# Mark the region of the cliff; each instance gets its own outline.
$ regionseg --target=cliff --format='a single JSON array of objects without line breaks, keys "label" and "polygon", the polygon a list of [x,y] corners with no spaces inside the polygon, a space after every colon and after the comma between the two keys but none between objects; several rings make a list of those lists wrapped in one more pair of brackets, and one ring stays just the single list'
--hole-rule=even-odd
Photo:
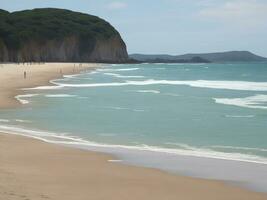
[{"label": "cliff", "polygon": [[10,13],[6,11],[0,10],[0,62],[26,62],[30,61],[39,62],[101,62],[120,63],[129,61],[126,46],[119,33],[107,22],[95,16],[80,13],[67,10],[46,8],[48,9],[38,9],[22,11]]}]

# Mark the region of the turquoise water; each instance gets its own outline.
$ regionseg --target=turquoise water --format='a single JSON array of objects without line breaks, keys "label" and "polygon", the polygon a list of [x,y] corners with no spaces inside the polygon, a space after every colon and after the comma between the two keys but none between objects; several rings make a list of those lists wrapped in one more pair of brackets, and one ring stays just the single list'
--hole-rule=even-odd
[{"label": "turquoise water", "polygon": [[56,141],[68,141],[86,143],[90,145],[103,145],[118,147],[132,148],[186,155],[192,155],[254,162],[267,163],[267,63],[251,63],[247,64],[237,63],[233,64],[148,64],[126,65],[105,65],[95,71],[89,71],[78,75],[68,76],[60,80],[53,80],[54,86],[47,86],[26,90],[27,95],[16,97],[24,104],[21,109],[0,111],[0,130],[15,132]]}]

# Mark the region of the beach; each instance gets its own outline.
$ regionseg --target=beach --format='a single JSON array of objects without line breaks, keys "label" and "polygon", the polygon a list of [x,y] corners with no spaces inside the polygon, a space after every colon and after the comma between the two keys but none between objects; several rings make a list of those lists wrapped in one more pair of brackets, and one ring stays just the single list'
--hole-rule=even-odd
[{"label": "beach", "polygon": [[[25,199],[43,199],[70,200],[74,199],[78,200],[91,199],[151,199],[155,200],[160,199],[207,199],[229,199],[256,200],[267,199],[267,195],[262,193],[258,193],[224,183],[220,181],[208,180],[187,177],[169,173],[154,169],[124,165],[114,162],[117,159],[110,155],[52,144],[26,137],[2,133],[0,135],[0,199],[10,199],[14,200]],[[14,98],[16,95],[25,94],[19,89],[45,85],[49,85],[49,80],[60,78],[64,75],[78,73],[83,70],[92,69],[96,68],[97,64],[84,64],[82,65],[70,63],[49,63],[45,64],[20,65],[14,64],[2,64],[0,68],[0,109],[18,107],[22,104]],[[24,79],[24,72],[26,72],[26,76]]]},{"label": "beach", "polygon": [[[98,64],[91,64],[69,63],[27,63],[13,64],[9,63],[7,64],[0,64],[0,108],[10,108],[15,107],[20,105],[19,101],[14,98],[16,95],[23,94],[22,88],[26,88],[33,87],[41,85],[49,85],[50,80],[63,77],[63,74],[71,74],[78,73],[83,70],[95,68]],[[24,72],[26,73],[26,77],[24,79]]]},{"label": "beach", "polygon": [[108,155],[95,153],[82,150],[69,148],[42,142],[36,140],[18,136],[2,134],[0,136],[0,157],[1,161],[0,172],[1,179],[0,186],[0,198],[17,200],[24,199],[43,199],[70,200],[74,199],[78,200],[91,199],[147,199],[159,200],[166,199],[219,199],[225,199],[260,200],[267,199],[266,195],[250,192],[231,186],[226,185],[221,182],[204,180],[174,175],[148,168],[134,167],[109,162],[109,160],[115,159]]}]

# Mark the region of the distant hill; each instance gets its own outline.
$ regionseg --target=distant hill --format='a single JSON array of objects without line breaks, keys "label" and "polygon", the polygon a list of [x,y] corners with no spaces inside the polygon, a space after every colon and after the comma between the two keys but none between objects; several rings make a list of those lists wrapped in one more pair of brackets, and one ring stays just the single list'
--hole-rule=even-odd
[{"label": "distant hill", "polygon": [[0,62],[15,62],[42,61],[51,62],[55,61],[64,62],[120,62],[124,62],[128,60],[128,55],[126,46],[119,33],[114,27],[104,20],[95,16],[63,9],[45,8],[43,9],[37,9],[14,12],[10,13],[0,9]]},{"label": "distant hill", "polygon": [[[145,62],[152,63],[210,63],[210,61],[202,58],[198,56],[194,56],[194,57],[186,59],[174,59],[174,60],[166,58],[157,58],[149,59],[145,60]],[[140,60],[135,59],[135,60],[140,62]]]},{"label": "distant hill", "polygon": [[180,62],[184,60],[184,61],[189,62],[195,58],[202,58],[198,60],[200,62],[204,60],[208,62],[258,62],[267,61],[267,58],[262,57],[254,54],[248,51],[230,51],[228,52],[209,53],[191,54],[187,54],[174,56],[172,55],[163,54],[155,55],[136,54],[132,54],[131,53],[130,58],[143,62],[152,62],[158,60],[164,60],[167,62]]}]

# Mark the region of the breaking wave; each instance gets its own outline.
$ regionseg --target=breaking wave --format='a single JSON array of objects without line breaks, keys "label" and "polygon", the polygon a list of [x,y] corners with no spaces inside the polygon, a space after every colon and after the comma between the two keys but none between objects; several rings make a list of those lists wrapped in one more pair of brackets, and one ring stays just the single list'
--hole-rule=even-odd
[{"label": "breaking wave", "polygon": [[254,115],[225,115],[225,117],[230,118],[253,118],[256,116]]},{"label": "breaking wave", "polygon": [[220,159],[227,160],[239,161],[248,162],[254,163],[267,164],[267,158],[259,156],[247,154],[239,153],[231,153],[215,151],[207,148],[201,148],[190,146],[186,144],[174,143],[164,143],[167,144],[172,144],[178,146],[178,148],[170,148],[148,145],[145,144],[141,145],[131,146],[100,143],[90,141],[77,137],[72,136],[67,133],[56,133],[44,131],[27,129],[20,127],[15,127],[3,125],[0,125],[0,131],[11,134],[21,135],[41,140],[50,143],[72,145],[77,145],[81,147],[91,146],[97,148],[116,148],[132,150],[139,151],[147,151],[172,154],[178,155],[199,157]]},{"label": "breaking wave", "polygon": [[201,80],[190,81],[168,80],[161,80],[147,79],[149,80],[137,81],[132,81],[128,80],[124,82],[120,82],[100,83],[76,84],[71,84],[61,83],[54,81],[50,83],[56,84],[53,86],[41,86],[33,88],[29,88],[28,90],[34,90],[32,89],[43,90],[60,89],[66,87],[80,88],[87,87],[106,87],[125,86],[129,86],[134,85],[138,86],[151,85],[184,85],[192,87],[204,88],[217,89],[236,90],[247,91],[267,91],[267,82],[257,82],[235,81],[223,81]]},{"label": "breaking wave", "polygon": [[44,96],[47,97],[54,98],[52,97],[58,98],[71,97],[76,97],[77,95],[63,94],[48,94]]},{"label": "breaking wave", "polygon": [[38,94],[27,94],[23,95],[18,95],[14,97],[22,104],[26,104],[30,103],[30,101],[25,99],[25,98],[29,98],[40,95]]},{"label": "breaking wave", "polygon": [[141,69],[139,68],[120,68],[116,69],[112,68],[106,68],[104,69],[98,69],[95,71],[109,72],[125,71],[133,71]]},{"label": "breaking wave", "polygon": [[216,103],[228,105],[230,105],[242,107],[248,108],[263,109],[267,109],[267,95],[254,95],[256,96],[252,96],[243,98],[212,98],[214,99]]},{"label": "breaking wave", "polygon": [[104,73],[104,75],[107,75],[112,76],[118,78],[144,78],[144,76],[131,76],[127,75],[129,76],[123,75],[122,75],[114,73]]},{"label": "breaking wave", "polygon": [[137,90],[137,92],[142,93],[149,93],[158,94],[161,92],[157,90]]}]

